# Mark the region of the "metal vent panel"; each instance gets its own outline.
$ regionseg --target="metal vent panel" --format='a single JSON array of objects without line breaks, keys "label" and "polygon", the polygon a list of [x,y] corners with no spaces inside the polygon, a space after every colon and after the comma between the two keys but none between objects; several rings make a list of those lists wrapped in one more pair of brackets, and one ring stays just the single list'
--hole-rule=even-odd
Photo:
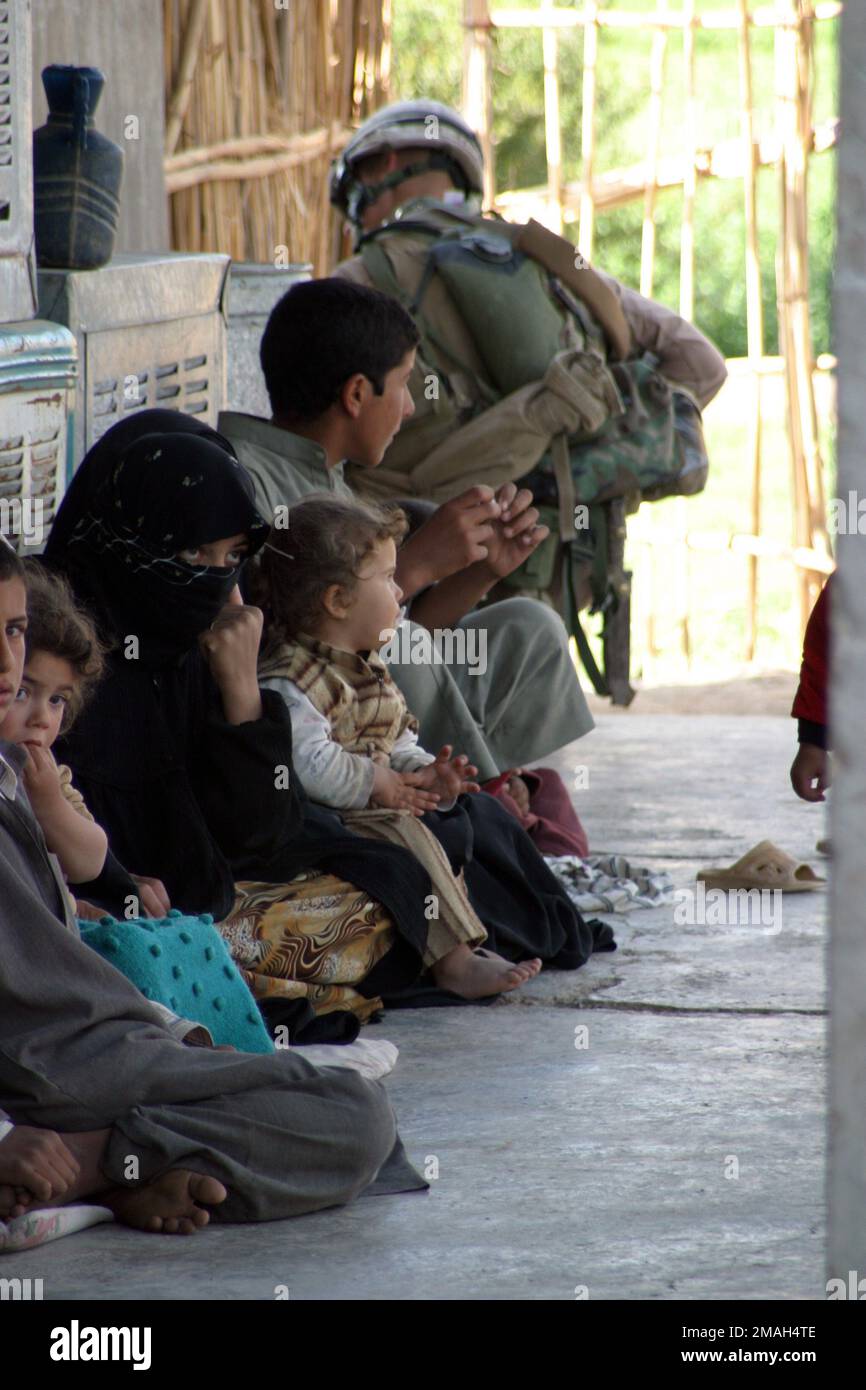
[{"label": "metal vent panel", "polygon": [[155,407],[181,410],[215,424],[223,399],[224,326],[220,315],[212,314],[172,322],[140,325],[133,330],[110,330],[85,334],[86,386],[84,448],[89,448],[112,424],[134,412]]}]

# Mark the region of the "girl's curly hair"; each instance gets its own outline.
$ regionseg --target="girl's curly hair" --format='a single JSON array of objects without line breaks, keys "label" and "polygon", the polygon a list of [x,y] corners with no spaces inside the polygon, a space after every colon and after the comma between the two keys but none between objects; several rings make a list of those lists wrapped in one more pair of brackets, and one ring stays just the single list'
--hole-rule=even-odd
[{"label": "girl's curly hair", "polygon": [[23,561],[27,598],[28,623],[25,636],[27,660],[36,652],[45,652],[68,662],[77,677],[74,691],[66,707],[60,733],[65,733],[83,708],[90,693],[103,674],[106,650],[89,615],[79,606],[67,581],[59,575],[51,573],[36,558],[28,558]]},{"label": "girl's curly hair", "polygon": [[397,506],[382,507],[352,499],[346,499],[327,494],[311,494],[288,509],[288,528],[274,527],[250,574],[250,600],[265,611],[264,655],[314,627],[323,613],[322,598],[328,588],[336,584],[348,590],[354,588],[364,561],[380,542],[392,538],[398,546],[409,528],[405,513]]}]

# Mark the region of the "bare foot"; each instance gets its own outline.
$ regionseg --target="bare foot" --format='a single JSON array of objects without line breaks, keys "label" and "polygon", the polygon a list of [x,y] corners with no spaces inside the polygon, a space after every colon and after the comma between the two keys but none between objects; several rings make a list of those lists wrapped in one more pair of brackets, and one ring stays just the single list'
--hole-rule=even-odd
[{"label": "bare foot", "polygon": [[227,1190],[218,1180],[182,1169],[176,1169],[165,1173],[144,1187],[128,1190],[114,1189],[101,1198],[102,1203],[110,1208],[121,1223],[146,1232],[176,1234],[191,1234],[208,1224],[211,1215],[198,1204],[217,1205],[226,1200]]},{"label": "bare foot", "polygon": [[509,962],[493,952],[481,949],[473,952],[467,945],[463,944],[456,947],[432,966],[431,972],[437,985],[468,999],[487,997],[516,989],[538,974],[541,968],[541,960],[537,958],[516,964]]}]

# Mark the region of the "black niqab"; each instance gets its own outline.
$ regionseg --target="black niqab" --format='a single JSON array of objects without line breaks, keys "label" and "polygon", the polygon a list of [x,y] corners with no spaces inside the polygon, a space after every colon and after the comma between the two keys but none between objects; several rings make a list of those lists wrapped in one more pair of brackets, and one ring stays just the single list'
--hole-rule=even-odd
[{"label": "black niqab", "polygon": [[89,601],[109,637],[138,639],[138,659],[151,668],[176,661],[212,623],[239,580],[242,567],[195,566],[178,558],[178,553],[243,533],[253,554],[263,543],[269,527],[255,508],[252,483],[227,440],[191,417],[168,411],[146,411],[113,427],[86,456],[62,502],[46,550],[46,562],[66,573],[78,593]]}]

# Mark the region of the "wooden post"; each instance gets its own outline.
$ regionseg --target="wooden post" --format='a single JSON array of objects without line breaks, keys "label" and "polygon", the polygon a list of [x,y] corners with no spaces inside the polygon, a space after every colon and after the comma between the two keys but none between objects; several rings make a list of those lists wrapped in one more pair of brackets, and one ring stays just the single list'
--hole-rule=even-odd
[{"label": "wooden post", "polygon": [[[752,373],[752,396],[750,413],[749,454],[751,461],[750,503],[752,535],[760,535],[761,514],[762,388],[758,367],[763,354],[763,310],[757,222],[757,168],[753,116],[749,0],[738,0],[739,11],[738,48],[741,121],[744,161],[743,181],[745,216],[745,266],[748,356]],[[758,580],[758,556],[750,555],[747,561],[747,600],[745,646],[745,660],[754,661],[757,640]]]},{"label": "wooden post", "polygon": [[[839,535],[839,573],[833,584],[832,624],[831,717],[836,764],[830,809],[833,850],[832,899],[829,952],[829,1126],[827,1279],[837,1279],[847,1293],[853,1269],[859,1282],[866,1271],[866,995],[866,861],[863,851],[863,807],[866,802],[866,755],[862,735],[863,692],[866,681],[866,556],[861,537],[850,533]],[[866,321],[866,268],[863,251],[863,208],[866,201],[866,83],[866,7],[856,1],[845,6],[841,24],[840,104],[841,126],[833,319],[839,370],[839,496],[863,487],[863,442],[866,437],[866,355],[863,351],[863,326]]]},{"label": "wooden post", "polygon": [[[558,51],[558,37],[555,29],[545,26],[542,30],[542,43],[544,74],[544,101],[548,202],[548,225],[560,235],[563,229],[561,132],[559,98]],[[548,0],[544,0],[539,18],[542,23],[548,6]]]},{"label": "wooden post", "polygon": [[595,142],[596,73],[598,47],[598,9],[597,0],[584,0],[584,31],[581,138],[582,166],[582,188],[580,202],[578,248],[582,256],[588,261],[592,260],[594,229],[594,213],[593,186]]},{"label": "wooden post", "polygon": [[492,42],[488,0],[464,0],[464,53],[462,105],[464,117],[478,135],[484,159],[484,175],[483,200],[485,208],[492,208],[495,196],[495,172],[492,134],[493,120],[492,91]]}]

